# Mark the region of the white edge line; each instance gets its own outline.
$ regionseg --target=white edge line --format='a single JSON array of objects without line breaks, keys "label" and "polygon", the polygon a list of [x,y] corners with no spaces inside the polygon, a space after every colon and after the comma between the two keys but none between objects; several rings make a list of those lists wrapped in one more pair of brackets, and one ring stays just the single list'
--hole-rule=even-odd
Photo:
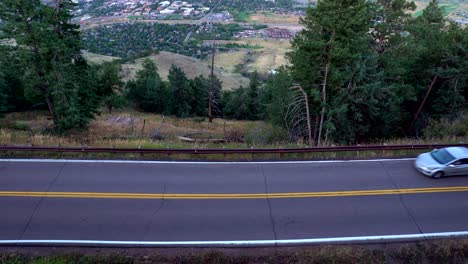
[{"label": "white edge line", "polygon": [[80,245],[84,246],[88,245],[127,246],[213,246],[277,246],[295,244],[295,245],[304,244],[329,243],[352,242],[382,242],[396,240],[429,239],[456,237],[468,236],[468,231],[461,231],[457,232],[424,233],[416,234],[391,235],[373,236],[342,237],[326,238],[300,239],[278,240],[245,240],[223,241],[117,241],[95,240],[0,240],[0,245]]},{"label": "white edge line", "polygon": [[47,163],[86,163],[129,164],[185,164],[208,165],[225,165],[232,164],[230,165],[251,164],[303,164],[326,163],[336,163],[359,162],[380,162],[403,161],[411,161],[416,159],[414,158],[402,158],[398,159],[380,159],[358,160],[334,160],[312,161],[273,161],[245,162],[218,162],[214,161],[210,162],[196,161],[155,161],[133,160],[83,160],[61,159],[0,159],[0,162],[11,162],[24,163],[28,162]]}]

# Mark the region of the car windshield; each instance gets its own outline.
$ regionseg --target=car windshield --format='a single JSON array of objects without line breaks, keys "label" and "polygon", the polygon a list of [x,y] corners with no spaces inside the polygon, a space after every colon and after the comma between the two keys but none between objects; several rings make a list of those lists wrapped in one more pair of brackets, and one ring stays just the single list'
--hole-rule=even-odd
[{"label": "car windshield", "polygon": [[445,164],[450,162],[454,160],[455,159],[448,151],[444,149],[439,149],[441,150],[436,150],[432,152],[431,151],[431,156],[438,162],[441,164]]}]

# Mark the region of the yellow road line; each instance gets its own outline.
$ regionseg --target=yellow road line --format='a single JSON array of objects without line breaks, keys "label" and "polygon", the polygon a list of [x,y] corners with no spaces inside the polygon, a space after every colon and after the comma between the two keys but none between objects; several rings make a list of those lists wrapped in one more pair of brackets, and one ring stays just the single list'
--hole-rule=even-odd
[{"label": "yellow road line", "polygon": [[211,199],[264,199],[295,198],[308,198],[331,197],[362,196],[385,195],[413,194],[430,193],[457,192],[468,192],[468,186],[461,186],[457,187],[420,188],[396,189],[372,190],[337,191],[323,192],[309,192],[287,193],[274,193],[264,194],[265,193],[250,194],[189,194],[135,193],[106,193],[84,192],[34,192],[12,191],[0,191],[0,197],[40,197],[63,198],[72,198],[125,199]]}]

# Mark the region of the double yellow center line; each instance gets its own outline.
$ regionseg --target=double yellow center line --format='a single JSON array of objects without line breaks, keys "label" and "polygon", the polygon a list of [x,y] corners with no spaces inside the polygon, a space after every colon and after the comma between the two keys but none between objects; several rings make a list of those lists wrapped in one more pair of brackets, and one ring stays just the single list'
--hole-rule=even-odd
[{"label": "double yellow center line", "polygon": [[0,197],[36,197],[59,198],[83,198],[106,199],[169,199],[192,200],[225,199],[264,199],[299,198],[341,197],[354,196],[394,195],[407,194],[439,193],[460,192],[468,192],[468,186],[460,186],[458,187],[417,188],[399,189],[369,190],[335,191],[321,192],[276,193],[236,194],[190,194],[160,193],[115,193],[77,192],[36,192],[14,191],[0,191]]}]

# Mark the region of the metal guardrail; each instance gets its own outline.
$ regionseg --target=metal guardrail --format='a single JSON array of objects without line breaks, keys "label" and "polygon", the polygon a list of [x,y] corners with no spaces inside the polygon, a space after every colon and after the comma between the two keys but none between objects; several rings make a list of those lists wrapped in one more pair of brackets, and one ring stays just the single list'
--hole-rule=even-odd
[{"label": "metal guardrail", "polygon": [[320,147],[312,148],[289,148],[267,149],[154,149],[132,148],[96,148],[58,147],[33,147],[11,146],[0,146],[0,151],[5,152],[9,151],[14,152],[50,152],[61,153],[65,152],[84,153],[113,153],[136,154],[188,154],[192,155],[203,154],[269,154],[311,153],[318,152],[337,152],[360,151],[374,151],[397,150],[418,150],[440,148],[458,146],[468,147],[468,143],[462,143],[460,144],[432,144],[410,145],[379,145],[357,146]]}]

